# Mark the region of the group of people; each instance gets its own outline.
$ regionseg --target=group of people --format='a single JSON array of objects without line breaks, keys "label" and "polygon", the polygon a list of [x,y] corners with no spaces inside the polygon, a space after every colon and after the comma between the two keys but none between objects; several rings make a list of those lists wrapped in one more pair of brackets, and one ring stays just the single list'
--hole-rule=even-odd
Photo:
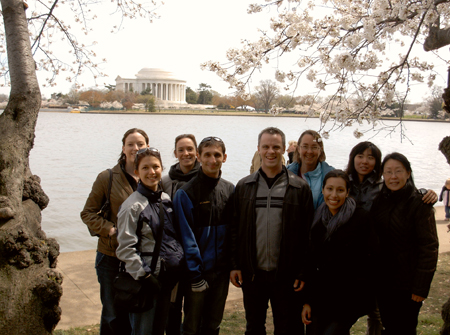
[{"label": "group of people", "polygon": [[[266,318],[269,301],[272,309],[275,334],[305,334],[320,335],[348,335],[351,327],[361,316],[368,315],[368,334],[416,334],[419,310],[428,294],[437,263],[438,245],[433,205],[438,200],[435,192],[415,188],[410,163],[404,155],[394,152],[382,159],[380,149],[371,142],[361,142],[351,150],[346,170],[337,170],[327,163],[322,138],[317,132],[310,130],[303,132],[297,142],[288,145],[291,153],[287,167],[283,164],[286,142],[284,133],[279,128],[269,127],[259,132],[257,150],[260,167],[234,185],[222,178],[221,169],[227,158],[225,143],[218,137],[206,137],[198,145],[194,134],[179,135],[175,140],[174,154],[178,161],[163,178],[160,151],[149,146],[149,138],[143,130],[132,128],[124,134],[119,162],[112,170],[112,182],[108,170],[99,174],[81,214],[82,220],[99,238],[95,267],[100,285],[102,308],[100,334],[219,334],[230,281],[233,285],[242,289],[246,323],[245,335],[266,334]],[[122,266],[132,277],[145,283],[157,278],[163,289],[154,297],[153,307],[143,313],[124,313],[114,303],[113,281]],[[149,268],[159,227],[163,227],[161,246],[156,268]],[[112,215],[105,219],[99,212],[109,195]]]}]

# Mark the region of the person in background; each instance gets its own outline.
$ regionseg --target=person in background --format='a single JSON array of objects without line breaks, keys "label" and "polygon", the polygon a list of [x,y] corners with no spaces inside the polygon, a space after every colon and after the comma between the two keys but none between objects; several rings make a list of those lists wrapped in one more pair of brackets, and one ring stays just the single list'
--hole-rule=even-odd
[{"label": "person in background", "polygon": [[[144,285],[154,286],[156,278],[161,288],[159,293],[154,296],[153,306],[145,312],[129,314],[133,335],[164,335],[170,302],[171,291],[179,279],[184,259],[184,255],[179,236],[173,225],[173,206],[168,195],[159,189],[159,184],[163,167],[159,151],[154,148],[145,148],[137,151],[135,163],[135,172],[139,177],[139,183],[135,192],[122,203],[118,215],[118,234],[117,239],[119,244],[116,252],[119,259],[124,262],[126,271],[136,280],[144,281]],[[163,212],[164,222],[160,249],[155,269],[151,269],[152,259],[158,233],[161,228],[160,213],[161,208]]]},{"label": "person in background", "polygon": [[443,187],[442,188],[439,198],[439,201],[441,201],[444,203],[445,213],[445,221],[449,221],[450,219],[450,179],[447,179]]},{"label": "person in background", "polygon": [[376,283],[374,277],[375,258],[377,247],[377,240],[374,232],[373,225],[368,212],[357,205],[354,199],[349,196],[350,181],[347,174],[341,170],[333,170],[326,174],[323,183],[323,189],[324,201],[316,211],[310,233],[310,270],[305,281],[306,303],[303,308],[302,319],[305,324],[310,325],[313,335],[343,335],[348,334],[352,326],[361,316],[365,315],[375,307],[375,301],[374,288]]},{"label": "person in background", "polygon": [[306,253],[308,244],[309,230],[313,217],[313,200],[310,188],[306,182],[286,169],[281,162],[285,149],[285,134],[277,128],[270,127],[261,131],[258,137],[258,149],[262,162],[261,169],[240,180],[236,186],[234,207],[235,213],[231,229],[232,250],[231,255],[232,268],[230,279],[233,285],[242,288],[246,322],[246,335],[266,334],[266,319],[269,300],[272,308],[275,333],[276,335],[304,334],[304,328],[300,318],[302,303],[303,276],[306,265]]},{"label": "person in background", "polygon": [[229,287],[229,272],[230,268],[229,253],[229,229],[233,212],[231,198],[234,192],[234,185],[221,177],[221,168],[227,157],[225,145],[221,138],[211,136],[203,139],[198,146],[199,161],[202,165],[197,175],[177,191],[174,198],[175,216],[181,234],[190,283],[190,287],[185,291],[184,310],[183,334],[187,335],[202,334],[206,335],[219,333]]},{"label": "person in background", "polygon": [[423,203],[423,194],[415,187],[410,163],[404,155],[394,152],[385,157],[381,166],[384,181],[382,189],[372,205],[371,213],[380,244],[379,272],[377,278],[377,299],[385,335],[415,335],[418,322],[418,315],[423,302],[427,297],[436,268],[438,253],[438,240],[433,205]]},{"label": "person in background", "polygon": [[286,168],[301,177],[308,182],[312,192],[314,201],[314,209],[318,208],[319,205],[323,203],[322,186],[323,180],[326,174],[335,168],[325,162],[326,157],[324,149],[323,140],[318,132],[311,130],[306,130],[300,136],[297,143],[297,149],[294,154],[294,162]]},{"label": "person in background", "polygon": [[123,335],[132,333],[128,314],[116,310],[113,305],[114,297],[113,281],[119,271],[120,260],[116,257],[116,249],[118,245],[116,236],[117,230],[117,215],[120,205],[136,190],[138,177],[135,173],[134,162],[136,154],[138,150],[149,146],[149,138],[143,130],[137,128],[133,128],[125,132],[122,141],[122,150],[117,165],[112,168],[113,175],[110,195],[111,213],[108,221],[98,214],[107,198],[108,187],[110,180],[110,175],[108,170],[101,172],[95,181],[81,214],[81,219],[92,231],[98,235],[98,242],[95,266],[100,287],[100,296],[102,304],[102,310],[100,324],[100,335],[106,335],[114,334]]},{"label": "person in background", "polygon": [[[168,175],[162,177],[162,186],[164,191],[173,199],[177,190],[197,175],[200,168],[200,164],[197,159],[197,144],[195,136],[191,134],[181,134],[175,138],[175,145],[174,154],[178,161],[179,162],[171,166]],[[175,300],[172,305],[169,314],[166,331],[166,335],[180,335],[182,326],[182,306],[184,294],[187,284],[183,279],[176,287],[174,291],[174,295],[177,295],[171,300]]]},{"label": "person in background", "polygon": [[296,150],[297,146],[297,141],[293,140],[292,140],[288,142],[288,146],[289,145],[286,151],[287,151],[288,155],[288,161],[287,163],[288,165],[293,163],[294,161],[294,154]]},{"label": "person in background", "polygon": [[200,168],[200,164],[197,159],[198,154],[197,151],[197,144],[195,136],[191,134],[181,134],[176,137],[175,142],[174,156],[177,158],[178,162],[170,167],[168,175],[162,177],[162,186],[164,191],[173,199],[176,192],[182,186],[196,176]]}]

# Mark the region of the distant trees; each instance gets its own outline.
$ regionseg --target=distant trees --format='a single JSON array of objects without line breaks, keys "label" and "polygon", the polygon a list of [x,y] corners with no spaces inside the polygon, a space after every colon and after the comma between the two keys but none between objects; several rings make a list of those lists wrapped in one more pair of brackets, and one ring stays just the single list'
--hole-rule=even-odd
[{"label": "distant trees", "polygon": [[211,89],[211,86],[207,84],[203,83],[199,84],[197,103],[200,104],[211,104],[212,102],[213,95],[210,89]]},{"label": "distant trees", "polygon": [[431,95],[427,100],[427,104],[429,108],[429,118],[435,119],[439,118],[439,114],[442,110],[442,94],[444,90],[442,87],[438,86],[433,86],[431,90]]},{"label": "distant trees", "polygon": [[198,95],[196,92],[189,87],[187,87],[186,90],[186,102],[189,104],[195,104],[197,103]]},{"label": "distant trees", "polygon": [[287,110],[292,108],[294,107],[296,103],[296,98],[291,95],[280,95],[277,100],[276,102],[279,107],[283,107],[282,108]]},{"label": "distant trees", "polygon": [[277,83],[269,79],[260,81],[260,85],[256,87],[256,93],[254,94],[255,102],[258,106],[257,108],[262,108],[267,114],[271,108],[273,104],[279,96],[279,89]]}]

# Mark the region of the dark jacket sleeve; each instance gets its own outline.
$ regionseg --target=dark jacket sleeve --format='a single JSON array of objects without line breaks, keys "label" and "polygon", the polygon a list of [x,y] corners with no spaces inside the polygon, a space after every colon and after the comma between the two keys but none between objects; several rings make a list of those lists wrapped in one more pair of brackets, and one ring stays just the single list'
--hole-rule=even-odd
[{"label": "dark jacket sleeve", "polygon": [[412,293],[421,297],[426,298],[428,295],[430,287],[436,268],[438,256],[438,249],[439,245],[435,220],[434,209],[429,205],[421,204],[420,208],[416,217],[415,227],[418,252],[417,264],[414,275],[413,282]]}]

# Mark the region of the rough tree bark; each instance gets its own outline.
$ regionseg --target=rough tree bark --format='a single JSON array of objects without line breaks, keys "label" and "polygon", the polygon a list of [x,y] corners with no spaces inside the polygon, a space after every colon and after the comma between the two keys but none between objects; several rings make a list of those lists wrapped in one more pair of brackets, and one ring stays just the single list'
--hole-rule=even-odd
[{"label": "rough tree bark", "polygon": [[0,119],[0,334],[50,334],[60,319],[59,299],[62,293],[62,276],[55,270],[59,247],[55,239],[47,239],[41,228],[41,211],[48,203],[48,198],[42,190],[39,177],[32,175],[29,166],[29,154],[33,144],[35,127],[40,106],[41,97],[31,50],[23,0],[0,0],[5,29],[11,86],[10,100]]}]

